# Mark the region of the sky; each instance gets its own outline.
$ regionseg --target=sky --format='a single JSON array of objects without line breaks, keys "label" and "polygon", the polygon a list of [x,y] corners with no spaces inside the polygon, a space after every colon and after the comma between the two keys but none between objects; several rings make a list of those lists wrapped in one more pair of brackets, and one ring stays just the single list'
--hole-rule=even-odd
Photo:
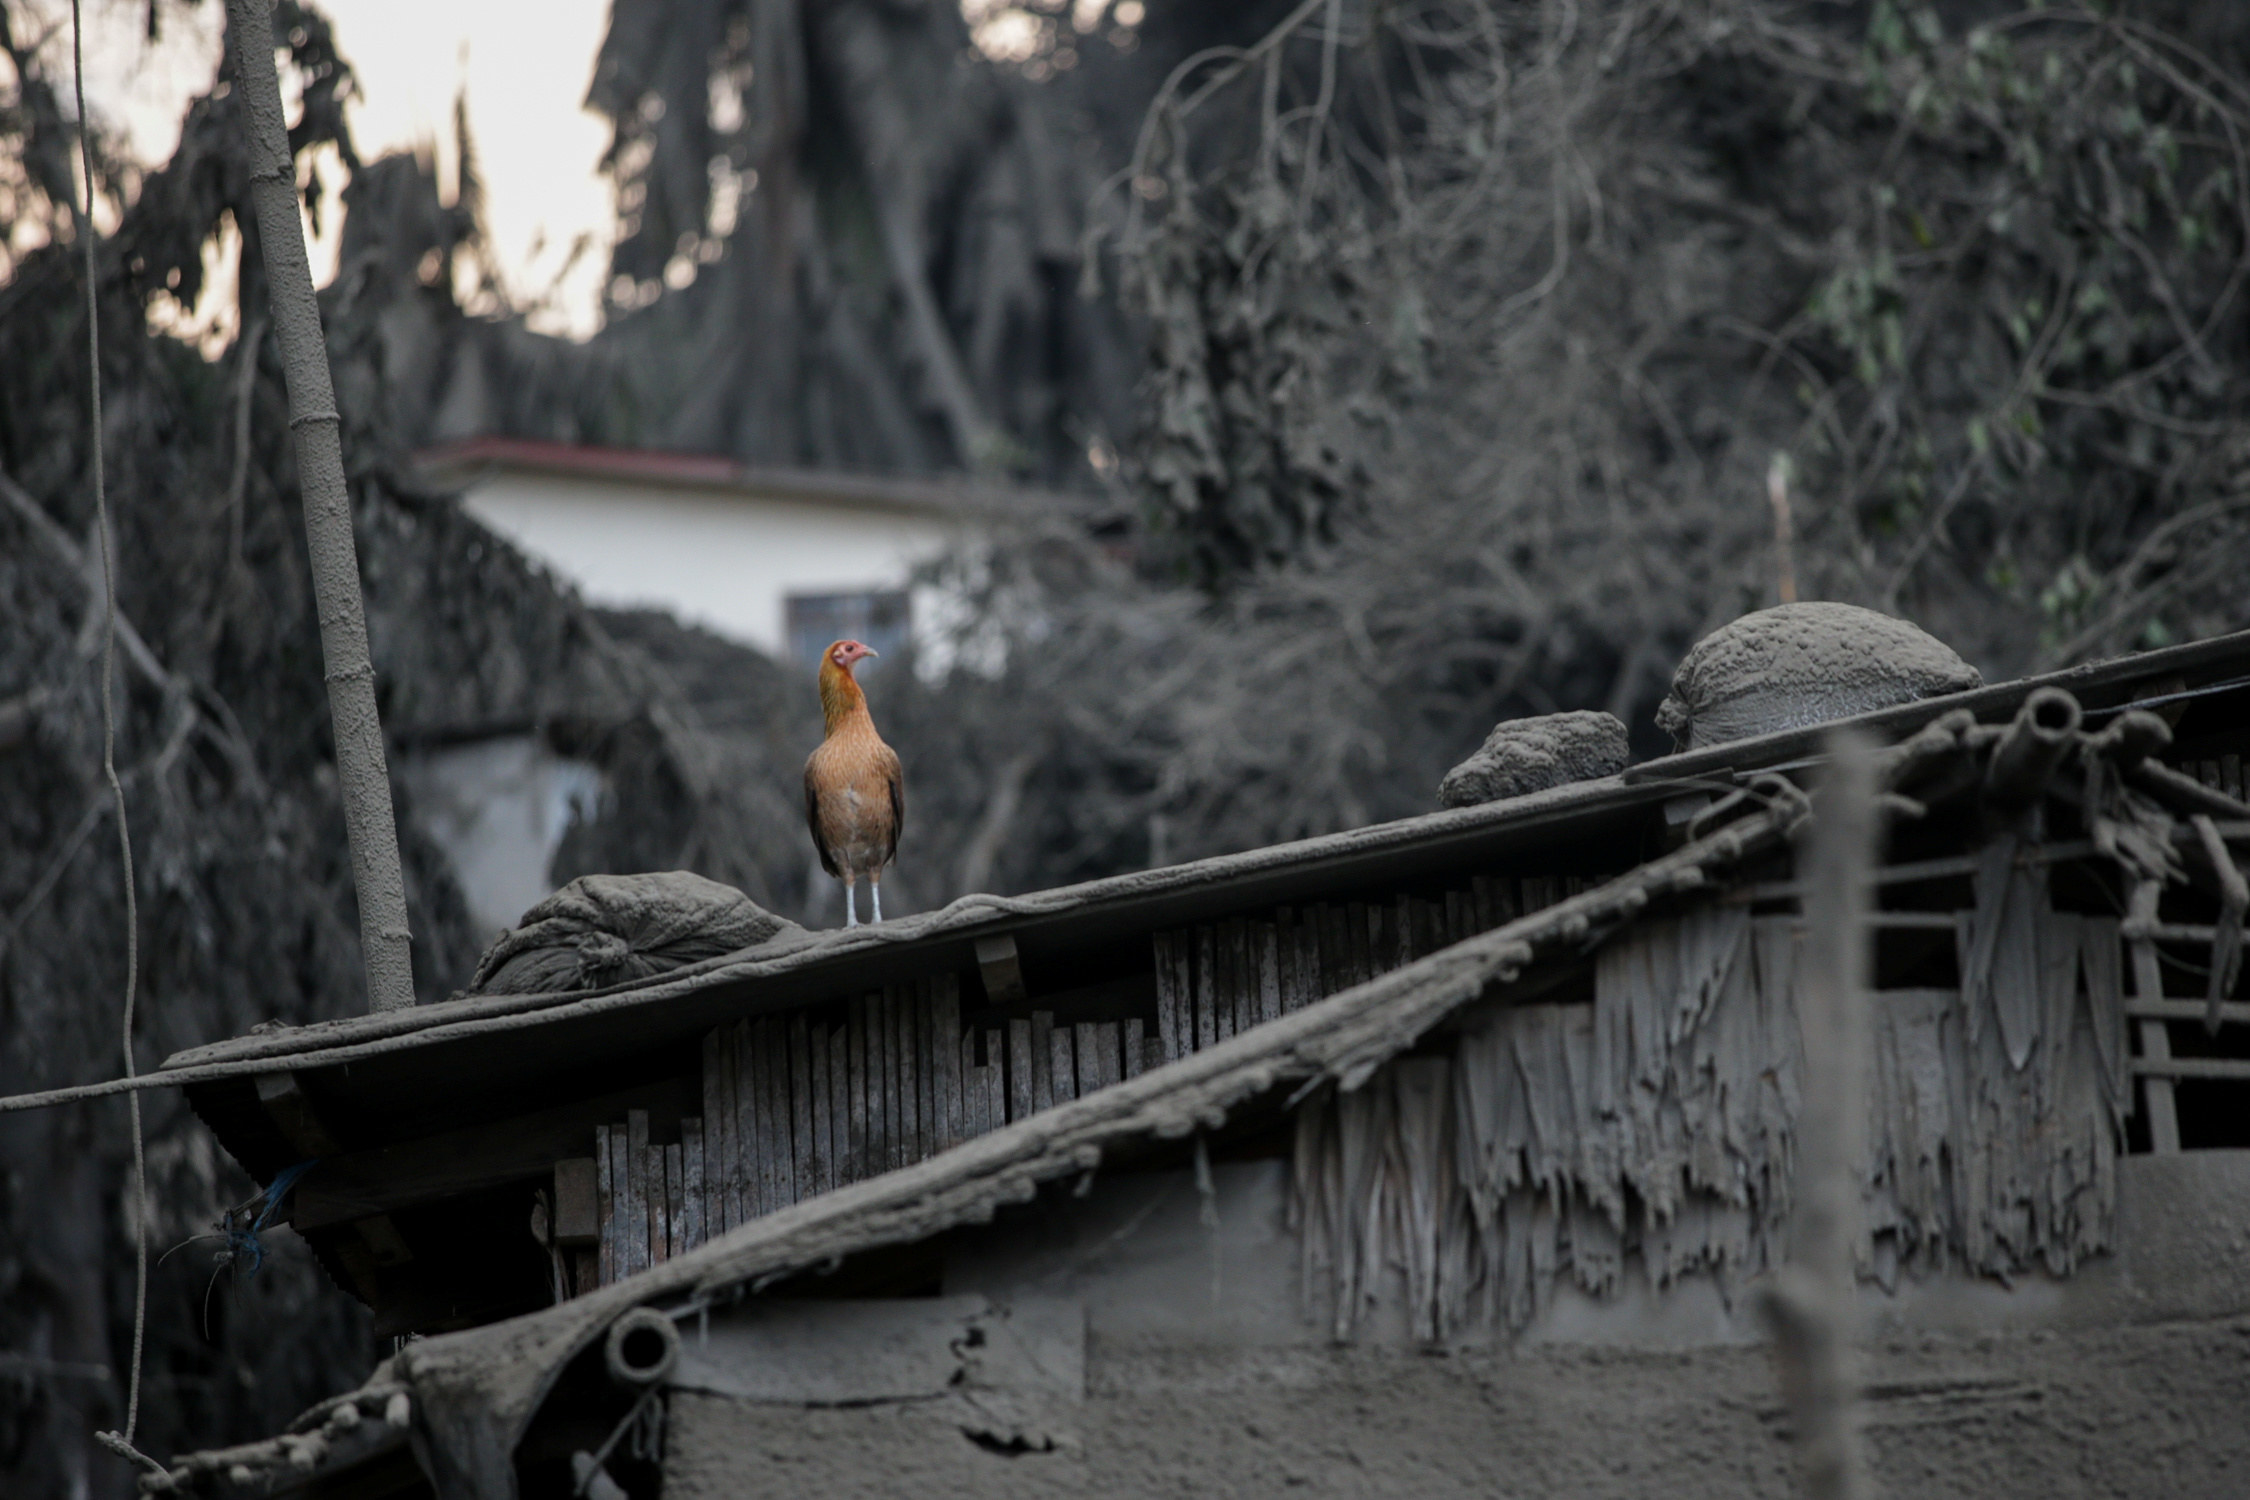
[{"label": "sky", "polygon": [[[321,0],[342,52],[358,73],[359,95],[347,108],[357,150],[367,160],[392,150],[429,149],[446,188],[454,181],[452,113],[456,96],[466,85],[471,135],[486,185],[487,216],[498,263],[518,304],[534,302],[551,287],[578,237],[590,236],[590,248],[550,305],[532,318],[545,331],[584,336],[598,326],[600,287],[613,222],[609,190],[597,167],[608,140],[607,124],[581,108],[607,18],[607,0]],[[219,53],[224,0],[202,0],[191,8],[166,0],[160,41],[145,39],[145,0],[85,0],[87,90],[93,118],[124,131],[136,159],[153,165],[170,156],[186,101],[209,87]],[[49,21],[53,29],[42,56],[54,79],[68,87],[68,0],[31,0],[19,8]],[[333,275],[336,225],[331,217],[312,248],[316,281]],[[191,324],[231,326],[232,308],[209,305],[183,316]],[[333,185],[342,183],[340,162],[320,166]],[[206,259],[224,264],[232,245],[214,247]]]},{"label": "sky", "polygon": [[[472,140],[484,182],[492,254],[512,301],[538,331],[582,338],[597,330],[614,220],[609,185],[597,168],[610,136],[605,122],[582,107],[608,17],[609,0],[318,0],[358,81],[357,97],[346,106],[356,149],[364,161],[398,150],[428,150],[447,193],[455,181],[453,109],[465,86]],[[96,120],[123,133],[135,160],[154,166],[170,157],[186,102],[210,86],[220,52],[225,0],[162,0],[160,39],[146,38],[146,0],[82,0],[86,29],[87,94]],[[1068,66],[1070,31],[1088,32],[1109,17],[1128,30],[1140,23],[1143,0],[960,0],[975,45],[995,59]],[[196,341],[214,358],[234,336],[234,240],[206,247],[206,293],[197,309],[152,305],[151,324]],[[19,20],[47,23],[42,62],[67,95],[70,73],[69,0],[2,0]],[[310,246],[316,282],[325,285],[334,272],[339,236],[338,216],[326,215]],[[313,163],[328,188],[339,191],[347,175],[332,151]]]}]

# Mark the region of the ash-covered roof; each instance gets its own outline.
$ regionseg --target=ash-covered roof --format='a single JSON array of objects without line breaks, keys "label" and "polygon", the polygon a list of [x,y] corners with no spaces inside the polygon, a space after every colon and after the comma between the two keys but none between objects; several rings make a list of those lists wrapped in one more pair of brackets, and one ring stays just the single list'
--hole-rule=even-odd
[{"label": "ash-covered roof", "polygon": [[[1008,935],[1032,967],[1152,931],[1346,890],[1474,868],[1537,849],[1640,848],[1651,817],[1684,789],[1720,787],[1811,754],[1824,727],[1794,729],[1644,762],[1621,774],[1496,802],[1019,896],[968,895],[935,912],[853,929],[799,934],[650,980],[577,993],[460,997],[446,1002],[256,1034],[185,1050],[166,1060],[161,1074],[181,1083],[237,1156],[262,1178],[297,1158],[278,1140],[269,1141],[251,1084],[259,1073],[320,1071],[339,1107],[381,1114],[400,1133],[459,1124],[462,1087],[496,1101],[579,1064],[688,1044],[720,1022],[868,989],[941,968],[969,968],[977,939]],[[2250,632],[1884,709],[1839,722],[1894,740],[1957,710],[1987,721],[2009,717],[2035,689],[2050,685],[2073,693],[2094,722],[2130,706],[2250,691]]]},{"label": "ash-covered roof", "polygon": [[[1703,814],[1718,826],[1614,879],[1160,1068],[994,1131],[921,1162],[776,1211],[650,1270],[542,1311],[408,1345],[383,1373],[409,1386],[430,1477],[445,1498],[513,1494],[513,1451],[563,1367],[629,1309],[650,1304],[682,1314],[866,1251],[920,1241],[1030,1199],[1044,1184],[1092,1173],[1138,1144],[1221,1130],[1244,1106],[1276,1097],[1294,1103],[1324,1085],[1350,1090],[1473,1001],[1505,1002],[1527,968],[1549,957],[1578,961],[1602,938],[1651,910],[1716,885],[1746,860],[1779,847],[1814,806],[1784,778],[1771,777]],[[1938,708],[1935,717],[1880,756],[1881,784],[1911,811],[1915,794],[1980,785],[2005,731],[1960,708]],[[2148,807],[2223,814],[2250,823],[2250,808],[2142,756],[2165,739],[2162,721],[2140,715],[2073,733],[2076,767],[2102,763]],[[1543,796],[1542,806],[1579,807],[1632,790],[1616,783]],[[2117,858],[2139,857],[2120,843]]]}]

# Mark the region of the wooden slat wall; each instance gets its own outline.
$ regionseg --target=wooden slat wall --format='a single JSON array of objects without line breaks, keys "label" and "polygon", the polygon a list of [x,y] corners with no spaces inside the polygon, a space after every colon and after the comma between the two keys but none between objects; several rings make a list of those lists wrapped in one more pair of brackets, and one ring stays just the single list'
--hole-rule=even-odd
[{"label": "wooden slat wall", "polygon": [[957,980],[947,975],[864,995],[840,1007],[841,1021],[807,1012],[737,1022],[710,1033],[701,1052],[704,1116],[682,1121],[679,1143],[651,1144],[645,1112],[598,1130],[595,1150],[600,1282],[619,1280],[799,1200],[922,1160],[950,1146],[1208,1047],[1583,888],[1578,879],[1481,879],[1433,900],[1404,896],[1389,904],[1338,903],[1279,910],[1271,920],[1238,919],[1154,935],[1157,1010],[1154,1017],[1058,1024],[1052,1011],[1038,1010],[997,1027],[963,1028]]},{"label": "wooden slat wall", "polygon": [[1145,1038],[1145,1055],[1125,1041],[1123,1077],[1225,1041],[1234,1035],[1583,890],[1586,883],[1575,877],[1511,879],[1479,877],[1468,886],[1432,899],[1403,896],[1388,904],[1340,903],[1279,910],[1272,921],[1240,920],[1158,934],[1154,937],[1157,1004],[1154,1034]]}]

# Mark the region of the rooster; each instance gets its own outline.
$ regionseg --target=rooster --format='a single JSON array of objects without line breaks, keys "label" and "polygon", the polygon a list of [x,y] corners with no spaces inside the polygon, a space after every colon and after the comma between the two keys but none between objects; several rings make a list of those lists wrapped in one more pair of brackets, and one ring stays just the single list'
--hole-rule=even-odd
[{"label": "rooster", "polygon": [[864,694],[853,676],[854,663],[878,654],[862,642],[837,640],[824,652],[818,678],[826,737],[807,759],[804,778],[806,811],[812,839],[825,872],[844,881],[848,927],[858,925],[854,890],[858,877],[865,875],[871,887],[872,921],[881,922],[880,871],[894,858],[904,816],[903,774],[898,756],[877,734]]}]

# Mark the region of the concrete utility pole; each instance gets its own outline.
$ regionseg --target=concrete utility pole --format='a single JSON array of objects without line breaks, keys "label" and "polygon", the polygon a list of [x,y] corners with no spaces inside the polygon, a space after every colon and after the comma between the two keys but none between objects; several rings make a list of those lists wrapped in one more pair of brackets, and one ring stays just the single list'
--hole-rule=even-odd
[{"label": "concrete utility pole", "polygon": [[245,123],[251,183],[275,332],[282,353],[343,802],[358,902],[370,1011],[411,1007],[414,996],[402,872],[362,604],[352,521],[329,366],[299,218],[296,178],[276,72],[269,0],[228,0],[240,105]]}]

